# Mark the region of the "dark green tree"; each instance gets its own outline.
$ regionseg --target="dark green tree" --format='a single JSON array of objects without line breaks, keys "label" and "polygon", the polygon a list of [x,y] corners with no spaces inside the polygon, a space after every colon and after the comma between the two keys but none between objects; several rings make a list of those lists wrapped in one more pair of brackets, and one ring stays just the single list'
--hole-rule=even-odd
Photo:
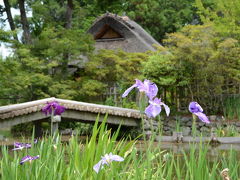
[{"label": "dark green tree", "polygon": [[160,41],[164,38],[166,33],[171,33],[177,31],[187,24],[195,23],[199,23],[197,14],[196,13],[196,9],[194,5],[194,0],[170,0],[172,1],[164,0],[132,0],[127,2],[127,6],[126,11],[127,15],[138,23],[153,36],[156,40]]}]

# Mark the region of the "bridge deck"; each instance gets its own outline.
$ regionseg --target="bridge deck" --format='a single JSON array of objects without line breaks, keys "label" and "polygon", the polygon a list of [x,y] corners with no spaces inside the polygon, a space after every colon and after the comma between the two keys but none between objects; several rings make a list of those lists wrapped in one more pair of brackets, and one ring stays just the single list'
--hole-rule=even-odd
[{"label": "bridge deck", "polygon": [[60,99],[52,97],[54,98],[50,98],[34,101],[18,104],[4,106],[0,107],[0,127],[2,128],[33,121],[37,121],[49,118],[49,114],[48,116],[41,112],[42,107],[46,105],[47,102],[56,101],[67,109],[62,115],[62,119],[65,120],[88,121],[95,121],[98,114],[100,115],[100,122],[107,113],[108,115],[107,123],[116,124],[120,124],[128,126],[139,126],[141,118],[141,113],[137,110],[129,109],[103,105],[88,103],[69,100]]}]

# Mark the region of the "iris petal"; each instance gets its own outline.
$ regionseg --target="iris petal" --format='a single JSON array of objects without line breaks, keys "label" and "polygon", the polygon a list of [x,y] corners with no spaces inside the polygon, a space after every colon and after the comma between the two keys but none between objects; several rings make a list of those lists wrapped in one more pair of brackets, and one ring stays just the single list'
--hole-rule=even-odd
[{"label": "iris petal", "polygon": [[21,165],[26,162],[30,160],[31,160],[31,156],[27,155],[28,156],[23,157],[20,162]]},{"label": "iris petal", "polygon": [[196,102],[191,102],[189,105],[189,110],[191,113],[202,112],[203,112],[203,110],[201,106]]},{"label": "iris petal", "polygon": [[134,85],[133,85],[124,92],[122,96],[123,98],[127,96],[132,89],[136,87],[141,92],[145,92],[147,96],[148,96],[150,100],[154,98],[157,94],[158,90],[157,85],[148,80],[144,80],[144,82],[141,81],[137,79],[134,81],[136,81]]},{"label": "iris petal", "polygon": [[170,113],[170,109],[166,104],[162,103],[160,104],[163,105],[167,115],[168,117]]},{"label": "iris petal", "polygon": [[203,112],[203,108],[196,102],[190,102],[189,107],[189,111],[197,116],[198,116],[199,119],[203,122],[209,124],[207,123],[211,123],[210,122],[207,116],[203,113],[201,112]]},{"label": "iris petal", "polygon": [[146,93],[150,100],[152,99],[157,95],[158,91],[158,86],[157,88],[156,84],[152,83],[152,84],[148,86],[148,91]]},{"label": "iris petal", "polygon": [[133,88],[137,87],[137,85],[135,84],[130,87],[123,93],[122,98],[126,97]]},{"label": "iris petal", "polygon": [[145,110],[146,115],[150,118],[153,117],[155,118],[161,111],[161,106],[156,105],[158,106],[150,104]]},{"label": "iris petal", "polygon": [[120,156],[116,155],[115,155],[111,155],[110,158],[112,161],[117,161],[120,162],[125,160]]},{"label": "iris petal", "polygon": [[113,162],[111,161],[116,161],[120,162],[125,160],[120,156],[116,155],[114,155],[111,153],[109,154],[105,154],[100,161],[96,164],[95,164],[93,168],[96,173],[100,172],[99,171],[103,166],[105,164],[109,165],[109,163]]},{"label": "iris petal", "polygon": [[47,105],[46,106],[42,108],[42,113],[43,111],[46,115],[51,114],[53,109],[54,109],[54,115],[60,115],[65,111],[65,107],[60,105],[59,105],[57,101],[52,101],[54,102],[47,102]]},{"label": "iris petal", "polygon": [[205,114],[201,112],[196,112],[198,113],[193,113],[197,116],[198,116],[199,119],[203,122],[209,124],[207,123],[211,123],[210,122],[208,118]]},{"label": "iris petal", "polygon": [[95,164],[93,168],[96,173],[98,173],[100,169],[102,164],[102,160],[101,160],[96,164]]}]

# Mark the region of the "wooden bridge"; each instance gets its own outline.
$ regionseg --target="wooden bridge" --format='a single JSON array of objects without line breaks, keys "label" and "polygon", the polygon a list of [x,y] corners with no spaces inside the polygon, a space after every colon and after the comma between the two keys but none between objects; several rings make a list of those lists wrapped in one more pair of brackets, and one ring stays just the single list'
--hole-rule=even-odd
[{"label": "wooden bridge", "polygon": [[108,114],[107,123],[112,124],[116,124],[116,125],[120,124],[126,126],[140,126],[141,119],[141,115],[139,111],[131,109],[102,105],[95,104],[61,99],[56,98],[52,97],[54,98],[50,98],[34,101],[18,104],[4,106],[0,107],[0,128],[5,128],[24,123],[30,122],[34,122],[36,126],[40,126],[40,122],[44,121],[48,121],[50,119],[50,115],[46,115],[40,110],[45,106],[47,102],[57,101],[61,105],[65,107],[65,112],[61,116],[60,121],[73,121],[90,122],[94,122],[99,114],[100,117],[99,120],[101,122],[106,114]]}]

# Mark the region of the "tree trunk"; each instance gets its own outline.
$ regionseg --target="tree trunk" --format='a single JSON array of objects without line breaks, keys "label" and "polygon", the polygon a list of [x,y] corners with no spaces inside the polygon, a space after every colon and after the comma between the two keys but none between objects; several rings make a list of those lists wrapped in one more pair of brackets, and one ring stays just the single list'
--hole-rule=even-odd
[{"label": "tree trunk", "polygon": [[25,0],[18,0],[20,11],[21,20],[23,31],[23,43],[27,44],[31,44],[31,38],[29,26],[27,18],[24,4]]},{"label": "tree trunk", "polygon": [[[10,8],[11,10],[11,8],[10,4],[8,0],[2,0],[4,1],[5,11],[7,15],[7,18],[12,32],[13,31],[16,29],[15,26],[12,16]],[[14,37],[14,39],[18,41],[17,35],[16,34],[12,37]]]},{"label": "tree trunk", "polygon": [[[73,0],[67,0],[66,18],[65,28],[67,29],[71,29],[72,25],[72,20],[73,8],[74,8],[73,4]],[[70,54],[67,52],[66,51],[63,55],[62,71],[63,78],[66,78],[68,73],[68,66],[69,58]]]},{"label": "tree trunk", "polygon": [[72,26],[72,17],[74,5],[73,4],[73,0],[67,0],[67,5],[66,18],[66,22],[65,27],[66,29],[70,29]]}]

